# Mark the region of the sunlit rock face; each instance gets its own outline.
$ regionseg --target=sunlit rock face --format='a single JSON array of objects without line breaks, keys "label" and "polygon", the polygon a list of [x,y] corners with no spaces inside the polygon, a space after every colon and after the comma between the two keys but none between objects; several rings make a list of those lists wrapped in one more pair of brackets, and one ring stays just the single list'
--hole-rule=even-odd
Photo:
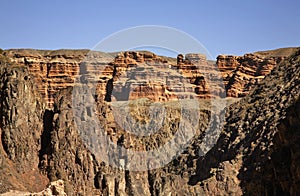
[{"label": "sunlit rock face", "polygon": [[258,52],[246,54],[244,56],[222,55],[218,55],[216,63],[221,73],[223,78],[226,91],[228,97],[242,97],[246,96],[249,92],[253,88],[280,63],[294,52],[295,52],[295,48],[287,48],[285,49],[280,49],[268,51]]},{"label": "sunlit rock face", "polygon": [[294,51],[293,49],[277,50],[247,54],[243,56],[222,55],[218,55],[216,63],[207,60],[205,55],[201,54],[194,54],[178,55],[177,59],[160,56],[150,52],[142,51],[137,52],[131,51],[116,53],[93,52],[86,50],[62,50],[52,51],[40,50],[21,49],[17,50],[8,50],[3,53],[13,62],[21,66],[27,67],[34,80],[39,92],[45,100],[49,109],[53,108],[53,101],[56,94],[61,90],[72,86],[77,82],[83,82],[78,79],[81,75],[92,75],[94,82],[98,82],[97,91],[99,98],[107,101],[116,100],[130,100],[145,97],[149,98],[155,101],[167,101],[193,97],[208,99],[214,97],[242,97],[248,94],[251,89],[258,84],[260,80],[270,73],[273,68]]}]

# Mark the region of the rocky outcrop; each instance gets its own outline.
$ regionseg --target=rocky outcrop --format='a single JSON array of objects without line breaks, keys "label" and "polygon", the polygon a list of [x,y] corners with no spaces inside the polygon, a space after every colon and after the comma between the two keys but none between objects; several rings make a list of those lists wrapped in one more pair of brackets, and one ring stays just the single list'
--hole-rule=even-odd
[{"label": "rocky outcrop", "polygon": [[203,157],[198,160],[197,173],[190,180],[190,184],[202,186],[205,191],[210,194],[226,194],[273,195],[297,195],[300,191],[296,184],[299,181],[297,160],[299,160],[299,146],[295,143],[299,136],[299,106],[300,96],[299,92],[300,56],[300,49],[298,52],[276,67],[255,89],[251,94],[227,109],[228,113],[224,130],[219,139],[216,146]]},{"label": "rocky outcrop", "polygon": [[8,50],[3,53],[10,58],[10,60],[20,66],[26,67],[33,78],[37,87],[39,92],[45,100],[49,109],[53,107],[53,101],[56,94],[61,90],[74,85],[74,81],[75,77],[79,74],[80,70],[80,62],[84,59],[89,50],[61,50],[53,51],[39,50],[21,49],[19,50]]},{"label": "rocky outcrop", "polygon": [[46,101],[50,109],[53,104],[53,100],[56,93],[60,90],[73,85],[74,81],[74,77],[79,74],[79,64],[84,58],[88,51],[71,51],[73,52],[63,50],[59,51],[50,51],[28,50],[8,50],[5,55],[9,57],[11,61],[21,66],[27,67],[29,71],[33,77],[38,88],[39,92]]},{"label": "rocky outcrop", "polygon": [[[42,136],[42,147],[39,169],[48,177],[50,181],[55,181],[61,179],[65,181],[66,192],[69,194],[76,194],[74,193],[83,194],[85,190],[92,193],[93,191],[90,185],[93,184],[94,170],[94,161],[92,156],[88,151],[84,149],[83,145],[72,123],[72,115],[68,109],[68,105],[62,102],[61,97],[57,97],[60,102],[61,100],[61,104],[54,107],[58,109],[53,111],[47,110],[45,112],[45,122],[44,124],[46,128]],[[84,157],[84,160],[77,157]]]},{"label": "rocky outcrop", "polygon": [[[99,81],[99,86],[98,91],[101,96],[105,91],[105,100],[110,101],[114,100],[119,101],[131,100],[139,98],[148,98],[155,101],[163,101],[176,100],[178,99],[175,93],[170,91],[172,89],[168,88],[168,82],[174,82],[179,80],[179,74],[171,69],[172,66],[166,58],[160,57],[150,52],[122,52],[109,64],[110,72],[105,71],[105,78],[101,75],[104,79]],[[176,90],[180,91],[183,89],[178,89]]]},{"label": "rocky outcrop", "polygon": [[67,196],[67,195],[64,190],[64,181],[60,180],[56,180],[58,181],[54,181],[50,183],[46,189],[40,192],[36,193],[30,193],[26,195],[28,196],[51,196],[55,195],[60,196]]},{"label": "rocky outcrop", "polygon": [[181,53],[177,58],[177,65],[175,66],[180,74],[184,77],[187,78],[192,85],[192,91],[196,93],[198,98],[207,99],[214,97],[225,97],[225,91],[222,79],[222,75],[219,72],[217,66],[213,63],[206,60],[206,56],[201,54],[186,54],[184,58]]},{"label": "rocky outcrop", "polygon": [[43,189],[48,182],[47,178],[39,172],[38,168],[39,160],[40,140],[43,130],[43,118],[44,104],[36,90],[35,86],[26,69],[10,62],[7,58],[0,55],[0,111],[0,139],[0,192],[17,189],[18,190],[26,190],[39,191]]},{"label": "rocky outcrop", "polygon": [[[112,93],[116,100],[133,100],[139,98],[146,97],[154,101],[158,101],[162,102],[166,101],[177,100],[188,97],[207,98],[225,96],[225,92],[223,87],[222,78],[218,73],[217,67],[214,64],[207,61],[205,56],[201,54],[186,54],[185,57],[181,54],[177,56],[177,63],[174,59],[163,57],[159,57],[152,53],[146,53],[148,58],[140,57],[141,54],[137,52],[127,52],[119,54],[111,65],[113,66],[110,76],[111,81],[113,84],[113,89],[114,93]],[[104,84],[102,86],[100,91],[104,91]],[[103,83],[109,84],[109,80]]]},{"label": "rocky outcrop", "polygon": [[52,195],[61,196],[66,196],[66,194],[64,191],[64,182],[61,180],[57,180],[59,181],[54,181],[49,184],[47,188],[39,192],[35,193],[25,192],[14,190],[10,190],[10,191],[0,195],[3,196],[54,196]]},{"label": "rocky outcrop", "polygon": [[279,64],[297,50],[296,48],[286,48],[284,49],[279,49],[271,51],[268,51],[246,54],[244,56],[218,55],[216,63],[219,69],[222,74],[226,90],[227,96],[232,97],[243,97],[247,95],[255,86]]}]

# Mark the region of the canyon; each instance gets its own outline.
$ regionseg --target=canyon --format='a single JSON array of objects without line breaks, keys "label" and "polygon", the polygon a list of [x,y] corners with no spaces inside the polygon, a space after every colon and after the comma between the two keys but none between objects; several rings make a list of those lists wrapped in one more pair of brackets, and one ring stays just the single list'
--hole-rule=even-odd
[{"label": "canyon", "polygon": [[[243,56],[219,55],[216,62],[208,61],[204,55],[198,54],[179,55],[175,58],[160,56],[147,51],[129,51],[117,53],[107,53],[84,50],[61,50],[51,51],[27,49],[3,50],[0,55],[0,69],[1,89],[0,98],[1,110],[0,139],[0,193],[13,193],[12,190],[23,191],[22,195],[38,194],[45,189],[43,194],[72,195],[241,195],[296,195],[300,193],[299,184],[299,170],[300,90],[300,48],[286,48],[247,54]],[[136,162],[127,159],[121,167],[114,167],[101,160],[105,153],[92,151],[91,145],[78,129],[88,130],[84,123],[82,128],[76,122],[76,118],[83,119],[86,124],[92,123],[90,106],[82,109],[74,102],[74,97],[80,101],[81,92],[75,89],[90,85],[95,89],[92,102],[97,109],[97,118],[112,142],[116,145],[136,151],[149,151],[158,148],[171,140],[179,129],[181,123],[186,123],[182,117],[183,110],[177,104],[183,100],[197,101],[199,105],[193,110],[197,115],[195,132],[184,150],[170,162],[162,167],[143,171],[133,171],[124,169],[124,164]],[[147,112],[152,104],[159,103],[159,107],[164,108],[165,121],[157,132],[148,137],[135,135],[127,132],[125,125],[119,123],[122,116],[122,103],[128,103],[133,121],[126,122],[142,130],[138,125],[149,124],[151,120]],[[224,100],[224,104],[219,111],[213,111],[213,100]],[[208,138],[209,133],[220,128],[218,137]],[[202,144],[211,141],[216,144],[207,149]],[[159,124],[160,112],[153,124]],[[90,103],[84,99],[86,106]]]}]

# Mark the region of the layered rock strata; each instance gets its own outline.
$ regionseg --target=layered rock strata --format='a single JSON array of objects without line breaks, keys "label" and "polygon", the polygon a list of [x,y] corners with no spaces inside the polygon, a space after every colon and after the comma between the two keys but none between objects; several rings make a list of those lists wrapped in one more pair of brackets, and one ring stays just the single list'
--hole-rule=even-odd
[{"label": "layered rock strata", "polygon": [[216,63],[221,73],[223,78],[227,96],[232,97],[242,97],[246,96],[249,92],[251,90],[267,75],[279,64],[285,59],[291,55],[297,49],[293,48],[288,48],[284,49],[279,49],[270,51],[258,52],[252,54],[250,53],[243,56],[223,55],[218,55]]},{"label": "layered rock strata", "polygon": [[27,67],[35,81],[39,92],[46,101],[49,109],[53,108],[53,101],[56,94],[61,90],[74,85],[78,76],[88,73],[97,77],[95,82],[99,82],[97,90],[102,99],[107,101],[116,100],[125,100],[146,97],[156,101],[166,101],[182,99],[188,96],[203,98],[207,98],[219,96],[224,97],[226,90],[227,97],[243,97],[280,62],[296,49],[290,48],[266,52],[260,52],[241,56],[219,55],[217,59],[216,66],[211,62],[206,60],[205,55],[197,54],[178,55],[177,59],[158,56],[150,52],[122,52],[118,54],[112,54],[97,52],[93,52],[86,50],[60,50],[54,51],[32,50],[10,50],[4,51],[5,56],[9,57],[11,61],[21,66]]}]

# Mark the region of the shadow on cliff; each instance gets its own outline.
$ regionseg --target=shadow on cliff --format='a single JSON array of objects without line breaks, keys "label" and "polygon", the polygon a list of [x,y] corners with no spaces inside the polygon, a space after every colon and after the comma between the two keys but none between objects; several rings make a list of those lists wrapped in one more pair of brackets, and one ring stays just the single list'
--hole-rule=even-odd
[{"label": "shadow on cliff", "polygon": [[[299,178],[300,164],[300,147],[299,143],[300,139],[300,98],[298,98],[297,102],[286,110],[287,116],[278,122],[276,128],[272,122],[268,123],[266,127],[271,127],[265,131],[261,131],[260,137],[256,137],[252,141],[261,141],[252,152],[243,157],[243,164],[239,172],[238,177],[241,181],[241,187],[249,193],[257,195],[263,193],[266,195],[299,195],[300,191],[299,186]],[[269,133],[275,134],[270,138],[264,137]],[[261,144],[267,144],[267,147],[266,147]]]},{"label": "shadow on cliff", "polygon": [[53,130],[53,122],[54,112],[51,110],[47,110],[44,112],[43,119],[43,131],[41,137],[41,148],[39,152],[39,156],[40,162],[39,168],[44,169],[43,167],[44,167],[43,161],[46,161],[47,159],[47,158],[43,156],[51,154],[51,148],[50,150],[51,144],[51,133]]}]

